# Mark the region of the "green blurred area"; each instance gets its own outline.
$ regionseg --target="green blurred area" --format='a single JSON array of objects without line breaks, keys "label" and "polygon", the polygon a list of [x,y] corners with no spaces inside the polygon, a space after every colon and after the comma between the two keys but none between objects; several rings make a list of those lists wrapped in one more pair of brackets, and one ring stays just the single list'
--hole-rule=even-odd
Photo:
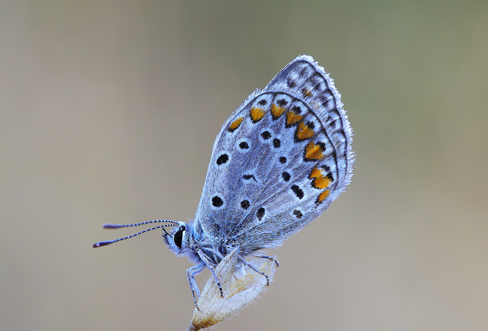
[{"label": "green blurred area", "polygon": [[[194,307],[184,271],[191,265],[167,252],[159,233],[151,233],[110,247],[92,250],[93,242],[129,235],[132,231],[103,231],[102,223],[129,223],[157,219],[186,220],[193,217],[199,200],[214,138],[225,119],[255,88],[263,88],[282,67],[301,53],[311,55],[331,74],[342,97],[355,133],[353,147],[358,157],[352,186],[319,219],[290,239],[276,252],[281,264],[264,299],[213,330],[488,330],[488,275],[488,189],[488,111],[488,2],[478,1],[316,1],[4,1],[0,3],[0,266],[0,324],[4,330],[185,330]],[[199,277],[200,285],[210,276],[208,272]]]}]

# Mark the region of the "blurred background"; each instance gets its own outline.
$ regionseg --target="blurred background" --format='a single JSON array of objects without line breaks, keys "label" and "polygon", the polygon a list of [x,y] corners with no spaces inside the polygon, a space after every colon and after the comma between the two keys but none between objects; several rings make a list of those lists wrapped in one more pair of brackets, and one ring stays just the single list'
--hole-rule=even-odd
[{"label": "blurred background", "polygon": [[[186,330],[194,308],[185,272],[192,264],[166,250],[159,230],[106,248],[92,249],[92,243],[134,233],[132,229],[102,230],[103,223],[129,223],[160,219],[186,220],[193,218],[200,196],[214,139],[226,117],[256,88],[263,88],[280,69],[300,54],[310,54],[332,75],[341,94],[355,133],[353,147],[358,156],[352,185],[323,215],[275,251],[281,264],[266,294],[237,317],[216,326],[214,330],[488,330],[488,170],[488,2],[474,1],[196,1],[1,1],[0,6],[0,321],[2,330]],[[202,285],[210,275],[208,270],[197,278]]]}]

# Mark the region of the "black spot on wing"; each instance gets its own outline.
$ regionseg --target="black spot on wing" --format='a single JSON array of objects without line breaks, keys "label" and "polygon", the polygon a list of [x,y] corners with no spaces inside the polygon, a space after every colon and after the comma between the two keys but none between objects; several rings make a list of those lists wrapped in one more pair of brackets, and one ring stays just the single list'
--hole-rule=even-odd
[{"label": "black spot on wing", "polygon": [[215,207],[221,207],[223,204],[223,199],[218,196],[214,196],[212,199],[212,205]]},{"label": "black spot on wing", "polygon": [[298,186],[297,185],[293,185],[291,188],[294,193],[299,199],[303,199],[304,195],[304,193],[302,189]]},{"label": "black spot on wing", "polygon": [[221,165],[224,164],[229,160],[229,156],[228,155],[224,153],[225,154],[222,154],[218,157],[216,161],[217,165]]}]

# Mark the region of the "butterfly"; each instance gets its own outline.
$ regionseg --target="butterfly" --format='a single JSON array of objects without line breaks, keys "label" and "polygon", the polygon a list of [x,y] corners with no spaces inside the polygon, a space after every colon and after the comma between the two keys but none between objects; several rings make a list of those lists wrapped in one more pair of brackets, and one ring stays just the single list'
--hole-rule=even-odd
[{"label": "butterfly", "polygon": [[[239,268],[248,267],[269,280],[267,276],[248,261],[249,256],[276,260],[259,252],[265,249],[273,248],[318,217],[350,185],[355,157],[352,148],[352,130],[341,100],[341,96],[329,75],[309,56],[304,55],[296,58],[281,70],[262,91],[256,90],[232,114],[223,125],[215,140],[203,190],[194,220],[190,222],[179,222],[168,220],[159,220],[127,225],[106,224],[104,228],[119,228],[155,223],[163,224],[120,239],[95,243],[94,247],[103,246],[132,237],[151,230],[162,228],[164,240],[168,248],[178,256],[186,256],[195,264],[186,271],[195,304],[200,293],[194,277],[206,268],[210,269],[223,297],[223,292],[214,269],[231,250],[238,248],[239,256],[237,262]],[[164,227],[174,227],[168,232]]]}]

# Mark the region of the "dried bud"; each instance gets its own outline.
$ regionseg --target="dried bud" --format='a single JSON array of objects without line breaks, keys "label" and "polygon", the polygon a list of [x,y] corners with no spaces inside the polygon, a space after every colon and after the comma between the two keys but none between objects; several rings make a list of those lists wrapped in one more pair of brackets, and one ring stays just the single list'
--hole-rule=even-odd
[{"label": "dried bud", "polygon": [[[251,303],[267,286],[267,279],[260,274],[246,267],[244,272],[235,268],[238,260],[239,254],[237,247],[223,259],[216,268],[216,274],[220,281],[224,293],[224,297],[221,296],[219,288],[212,276],[208,280],[197,303],[198,307],[194,312],[192,323],[188,329],[188,331],[198,330],[209,327],[235,314],[241,309]],[[252,260],[254,266],[262,272],[268,275],[271,282],[276,267],[275,261],[263,258]],[[260,262],[259,266],[256,262]]]}]

